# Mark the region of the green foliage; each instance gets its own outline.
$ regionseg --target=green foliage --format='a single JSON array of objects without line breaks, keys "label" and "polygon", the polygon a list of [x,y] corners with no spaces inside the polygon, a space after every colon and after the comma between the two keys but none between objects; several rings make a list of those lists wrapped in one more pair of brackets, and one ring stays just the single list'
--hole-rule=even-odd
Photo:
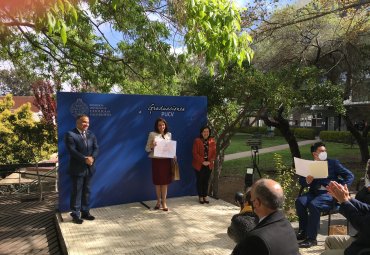
[{"label": "green foliage", "polygon": [[[175,95],[179,93],[179,82],[185,77],[195,79],[197,72],[193,71],[205,64],[212,68],[218,65],[223,69],[231,61],[240,63],[253,57],[249,44],[252,38],[245,33],[241,33],[239,11],[228,0],[204,1],[194,0],[168,1],[154,0],[150,1],[120,0],[109,1],[41,0],[28,1],[22,8],[11,2],[0,6],[0,60],[10,61],[16,70],[26,70],[45,80],[55,80],[59,91],[62,84],[67,83],[76,91],[110,92],[114,88],[116,92],[152,94],[159,93]],[[178,45],[184,47],[188,46],[188,54],[174,54],[173,50]],[[115,42],[108,41],[107,28],[112,28],[115,33]],[[8,8],[12,10],[10,14],[4,10]]]},{"label": "green foliage", "polygon": [[14,105],[14,101],[12,100],[12,96],[11,94],[7,94],[4,99],[0,101],[0,112],[2,112],[6,110],[9,110],[9,112]]},{"label": "green foliage", "polygon": [[292,66],[276,70],[272,70],[267,72],[252,68],[250,68],[247,74],[238,79],[243,80],[242,84],[248,88],[249,98],[254,100],[257,104],[255,109],[264,109],[264,113],[270,117],[276,117],[279,109],[282,105],[284,109],[283,115],[286,117],[291,113],[293,109],[315,104],[329,106],[336,106],[340,112],[341,107],[338,103],[342,97],[342,89],[332,85],[329,81],[321,82],[322,71],[314,67],[306,67]]},{"label": "green foliage", "polygon": [[348,131],[321,131],[319,135],[321,140],[326,141],[332,142],[343,143],[351,144],[354,139],[353,140],[352,134]]},{"label": "green foliage", "polygon": [[308,139],[311,140],[315,139],[315,130],[310,128],[294,128],[294,134],[296,138]]},{"label": "green foliage", "polygon": [[238,125],[248,116],[252,115],[256,106],[260,104],[260,97],[254,97],[263,85],[258,86],[257,83],[248,82],[249,77],[253,75],[253,70],[248,67],[244,68],[240,68],[235,64],[230,64],[230,65],[224,77],[223,75],[212,76],[207,72],[202,72],[197,81],[189,81],[188,88],[192,95],[203,96],[207,96],[208,104],[209,121],[215,131],[216,138],[219,137],[225,141],[223,149],[226,149],[229,143],[229,135],[235,132]]},{"label": "green foliage", "polygon": [[289,220],[292,221],[296,220],[296,215],[292,212],[295,208],[295,200],[299,190],[299,185],[296,177],[295,172],[291,167],[284,164],[282,156],[278,153],[274,153],[273,156],[274,166],[277,174],[276,181],[279,182],[283,189],[285,198],[284,209],[287,213]]},{"label": "green foliage", "polygon": [[250,62],[253,56],[253,52],[249,46],[252,41],[252,37],[245,32],[240,33],[241,29],[240,24],[240,11],[235,6],[234,2],[227,0],[187,0],[187,20],[186,24],[188,32],[185,36],[185,41],[187,45],[188,52],[203,56],[211,69],[211,73],[213,73],[214,63],[216,60],[222,73],[230,62],[236,62],[240,67],[245,59]]},{"label": "green foliage", "polygon": [[[1,12],[1,19],[5,13],[8,17],[12,17],[11,21],[17,21],[18,18],[23,21],[32,21],[33,23],[24,22],[24,25],[33,27],[36,32],[46,32],[50,35],[58,35],[64,44],[67,42],[67,26],[73,26],[78,20],[76,1],[70,0],[50,0],[46,1],[42,0],[33,0],[31,1],[9,1],[5,4],[1,2],[0,8],[7,11]],[[4,31],[6,27],[1,25],[4,23],[0,23],[0,26]]]},{"label": "green foliage", "polygon": [[[24,163],[37,162],[42,159],[46,158],[57,150],[56,145],[56,131],[54,126],[42,122],[38,122],[33,119],[31,110],[31,105],[28,103],[21,106],[12,113],[9,107],[13,104],[9,104],[10,100],[14,104],[11,94],[6,96],[5,100],[0,100],[0,164]],[[6,107],[1,107],[4,105],[9,105]]]}]

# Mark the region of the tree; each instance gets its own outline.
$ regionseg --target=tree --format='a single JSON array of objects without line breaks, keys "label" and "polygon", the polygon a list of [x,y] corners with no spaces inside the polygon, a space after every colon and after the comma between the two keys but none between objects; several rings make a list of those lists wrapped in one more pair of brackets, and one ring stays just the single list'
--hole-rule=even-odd
[{"label": "tree", "polygon": [[300,151],[295,137],[290,128],[287,117],[294,107],[306,107],[314,102],[323,105],[333,105],[335,106],[343,104],[341,100],[342,90],[337,87],[333,87],[329,81],[321,83],[319,81],[322,74],[317,68],[299,67],[276,71],[263,72],[245,63],[241,69],[235,64],[230,64],[224,75],[211,76],[206,72],[201,73],[197,80],[189,83],[184,94],[188,93],[192,95],[206,95],[208,98],[208,123],[211,127],[217,143],[217,158],[211,182],[211,193],[216,198],[218,194],[218,180],[222,170],[222,166],[224,159],[225,151],[229,146],[231,137],[235,134],[235,129],[249,117],[256,116],[255,121],[259,118],[263,119],[267,125],[275,127],[279,129],[289,144],[292,156],[300,157]]},{"label": "tree", "polygon": [[216,139],[217,157],[215,161],[215,168],[212,173],[210,189],[210,194],[214,197],[218,198],[218,181],[222,171],[222,166],[224,161],[225,151],[229,146],[231,138],[235,133],[238,126],[245,121],[246,118],[258,112],[260,99],[258,96],[259,91],[259,87],[257,83],[248,83],[247,77],[253,76],[254,70],[245,63],[242,69],[235,64],[230,64],[224,75],[211,76],[207,71],[202,73],[197,81],[192,81],[185,87],[187,91],[182,93],[188,93],[192,95],[208,96],[208,125],[212,128],[212,133]]},{"label": "tree", "polygon": [[[333,14],[341,16],[346,16],[348,12],[361,9],[366,10],[370,4],[370,0],[363,0],[359,1],[355,0],[342,1],[332,0],[297,1],[294,1],[294,5],[288,5],[280,0],[273,0],[259,1],[255,0],[247,4],[247,8],[242,15],[242,23],[245,28],[250,30],[260,40],[280,32],[278,30],[321,18]],[[271,17],[275,15],[277,11],[282,10],[280,9],[295,9],[294,13],[290,13],[278,20],[271,20]],[[281,5],[287,5],[282,8]]]},{"label": "tree", "polygon": [[320,81],[322,73],[317,68],[307,67],[290,67],[277,71],[271,71],[267,73],[260,73],[255,78],[259,83],[263,84],[263,91],[258,95],[261,99],[261,112],[260,117],[267,126],[273,126],[279,130],[289,145],[292,158],[301,156],[298,144],[295,135],[291,129],[288,117],[295,108],[301,109],[313,105],[318,105],[336,108],[339,113],[344,111],[343,105],[341,100],[343,92],[341,88],[335,86],[329,81]]},{"label": "tree", "polygon": [[[331,12],[328,5],[323,4],[324,1],[314,1],[300,9],[289,7],[276,11],[269,19],[270,24],[290,24],[270,31],[269,23],[260,26],[261,36],[256,35],[256,52],[255,65],[259,68],[266,71],[287,68],[293,69],[297,67],[313,66],[323,70],[321,80],[329,81],[343,91],[341,99],[342,104],[337,104],[337,99],[334,99],[337,113],[343,115],[347,128],[355,138],[361,150],[362,161],[366,161],[369,156],[367,143],[368,127],[362,133],[352,127],[354,121],[347,111],[343,111],[346,100],[353,97],[354,93],[366,85],[366,78],[369,73],[369,43],[370,29],[369,14],[367,10],[369,3],[365,0],[364,4],[353,6],[341,11]],[[304,21],[302,17],[309,16],[313,13],[321,13],[326,13]],[[295,17],[300,22],[287,22],[288,17]],[[332,0],[324,2],[335,4]],[[267,33],[269,36],[262,35]],[[368,121],[365,115],[364,119]],[[319,8],[320,12],[315,9]],[[265,49],[269,49],[268,53]]]},{"label": "tree", "polygon": [[[22,6],[20,1],[0,1],[0,59],[11,61],[15,67],[21,66],[36,72],[46,80],[50,79],[67,82],[76,90],[83,90],[108,92],[115,86],[125,91],[130,89],[128,85],[140,86],[139,90],[145,91],[149,87],[159,88],[170,87],[177,73],[182,71],[178,67],[186,58],[171,53],[170,39],[179,35],[184,39],[187,46],[187,53],[195,59],[200,59],[212,69],[218,66],[221,70],[231,59],[241,63],[245,59],[251,59],[252,53],[249,44],[251,37],[240,31],[240,19],[239,10],[228,0],[212,1],[208,0],[148,1],[122,0],[104,1],[92,0],[88,2],[75,0],[29,1]],[[122,39],[115,45],[109,43],[104,29],[108,27],[117,31]]]}]

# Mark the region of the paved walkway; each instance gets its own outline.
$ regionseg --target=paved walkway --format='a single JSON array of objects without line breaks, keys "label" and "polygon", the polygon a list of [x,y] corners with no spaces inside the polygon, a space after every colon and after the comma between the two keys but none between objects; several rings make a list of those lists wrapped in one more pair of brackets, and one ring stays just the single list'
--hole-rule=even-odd
[{"label": "paved walkway", "polygon": [[[289,145],[288,144],[285,144],[281,145],[275,146],[259,149],[259,154],[269,153],[272,152],[287,149],[289,149]],[[242,152],[225,155],[225,157],[224,161],[227,161],[241,158],[250,157],[251,157],[251,151],[244,151],[246,152]],[[306,141],[302,141],[298,142],[298,146],[304,146],[302,145],[312,144],[320,140],[304,140]]]},{"label": "paved walkway", "polygon": [[[62,213],[58,223],[69,255],[111,254],[132,255],[137,254],[147,255],[166,254],[170,255],[181,254],[208,254],[221,255],[230,254],[235,245],[226,232],[232,216],[238,212],[238,207],[221,200],[210,199],[210,205],[200,205],[196,197],[189,197],[173,198],[168,200],[169,211],[165,212],[161,210],[150,210],[140,203],[135,203],[92,209],[91,213],[97,217],[95,221],[84,221],[82,225],[73,224],[68,213]],[[155,201],[144,202],[151,207],[155,206]]]},{"label": "paved walkway", "polygon": [[[172,255],[198,254],[211,255],[229,255],[236,244],[227,236],[227,227],[229,226],[231,217],[239,211],[238,207],[222,200],[217,200],[210,198],[210,204],[201,205],[197,201],[197,197],[186,196],[188,197],[172,198],[168,200],[169,212],[158,210],[149,209],[140,203],[135,203],[92,209],[91,213],[97,217],[95,221],[84,221],[82,225],[73,224],[68,213],[62,213],[58,218],[57,224],[63,237],[59,239],[63,242],[69,255],[111,254],[130,255],[155,255],[159,254]],[[323,250],[323,244],[327,231],[327,216],[322,218],[320,233],[318,237],[319,245],[308,249],[301,249],[302,255],[311,255],[320,254]],[[155,204],[154,200],[144,203],[152,208]],[[295,222],[292,227],[297,227]]]}]

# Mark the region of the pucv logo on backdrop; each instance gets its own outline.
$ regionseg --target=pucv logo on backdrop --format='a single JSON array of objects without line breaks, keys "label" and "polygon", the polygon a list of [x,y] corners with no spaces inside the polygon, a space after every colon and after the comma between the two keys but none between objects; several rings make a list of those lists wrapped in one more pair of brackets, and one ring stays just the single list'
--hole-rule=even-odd
[{"label": "pucv logo on backdrop", "polygon": [[82,98],[77,98],[77,100],[71,105],[70,110],[71,114],[76,118],[78,116],[82,114],[85,114],[90,116],[111,116],[111,112],[108,107],[107,107],[103,104],[98,104],[94,103],[90,104],[89,105],[82,100]]}]

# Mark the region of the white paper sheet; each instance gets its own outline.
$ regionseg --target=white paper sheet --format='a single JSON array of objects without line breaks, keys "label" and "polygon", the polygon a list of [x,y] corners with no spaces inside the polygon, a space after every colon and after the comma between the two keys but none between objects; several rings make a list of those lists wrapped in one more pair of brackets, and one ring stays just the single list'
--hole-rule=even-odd
[{"label": "white paper sheet", "polygon": [[327,178],[328,176],[328,165],[327,161],[318,161],[306,160],[294,157],[294,161],[295,165],[296,173],[297,174],[301,176],[306,177],[309,175],[313,176],[315,178]]},{"label": "white paper sheet", "polygon": [[172,140],[169,140],[159,139],[157,140],[156,141],[156,145],[154,148],[154,157],[167,158],[174,158],[176,155],[176,141]]}]

